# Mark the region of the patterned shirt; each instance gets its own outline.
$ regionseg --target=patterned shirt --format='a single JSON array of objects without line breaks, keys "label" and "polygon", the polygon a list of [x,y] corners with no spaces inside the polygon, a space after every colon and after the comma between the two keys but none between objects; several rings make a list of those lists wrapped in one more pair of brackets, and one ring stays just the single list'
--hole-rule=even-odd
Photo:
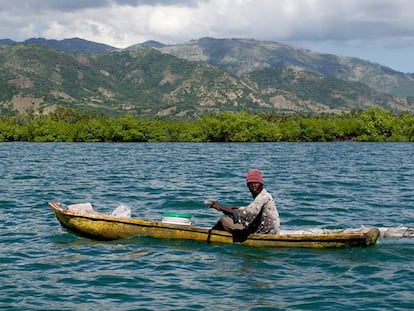
[{"label": "patterned shirt", "polygon": [[241,207],[234,212],[234,216],[235,222],[242,224],[245,227],[254,230],[254,233],[267,234],[275,234],[279,233],[280,229],[280,223],[279,214],[274,201],[270,193],[263,189],[256,197],[252,203],[245,207]]}]

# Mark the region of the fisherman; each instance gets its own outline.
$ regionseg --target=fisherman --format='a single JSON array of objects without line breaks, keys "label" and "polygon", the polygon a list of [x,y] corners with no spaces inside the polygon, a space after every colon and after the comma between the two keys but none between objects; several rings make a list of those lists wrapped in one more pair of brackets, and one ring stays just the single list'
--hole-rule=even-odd
[{"label": "fisherman", "polygon": [[280,223],[279,214],[272,196],[263,186],[264,182],[262,172],[256,169],[248,171],[246,178],[247,186],[254,200],[247,207],[224,206],[216,201],[212,201],[206,202],[210,207],[223,212],[224,214],[212,229],[217,230],[225,230],[234,233],[248,234],[252,233],[269,234],[278,234],[280,231]]}]

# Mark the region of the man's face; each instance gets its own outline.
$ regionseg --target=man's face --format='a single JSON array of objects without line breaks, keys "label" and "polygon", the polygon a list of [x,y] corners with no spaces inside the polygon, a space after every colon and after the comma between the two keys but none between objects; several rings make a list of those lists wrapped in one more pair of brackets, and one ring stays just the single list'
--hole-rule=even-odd
[{"label": "man's face", "polygon": [[251,193],[253,197],[255,197],[262,191],[263,187],[264,186],[260,183],[256,182],[249,182],[251,183],[247,183],[248,188]]}]

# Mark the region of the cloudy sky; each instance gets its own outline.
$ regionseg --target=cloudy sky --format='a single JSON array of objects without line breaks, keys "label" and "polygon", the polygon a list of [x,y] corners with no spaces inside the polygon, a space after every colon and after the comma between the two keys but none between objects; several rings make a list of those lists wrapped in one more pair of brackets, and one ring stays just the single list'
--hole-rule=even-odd
[{"label": "cloudy sky", "polygon": [[154,40],[171,44],[179,43],[208,36],[216,38],[249,38],[274,41],[319,52],[357,57],[387,66],[403,72],[414,72],[414,1],[410,0],[153,0],[0,0],[0,39],[12,39],[19,42],[32,37],[42,37],[50,39],[61,39],[77,37],[122,48],[149,40]]}]

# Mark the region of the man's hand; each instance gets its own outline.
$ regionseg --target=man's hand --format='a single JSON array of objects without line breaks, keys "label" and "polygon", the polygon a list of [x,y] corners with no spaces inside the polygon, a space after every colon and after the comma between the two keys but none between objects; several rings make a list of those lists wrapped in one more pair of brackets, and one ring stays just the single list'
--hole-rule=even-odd
[{"label": "man's hand", "polygon": [[222,210],[222,205],[217,202],[217,201],[206,200],[203,202],[211,208],[213,208],[220,211]]},{"label": "man's hand", "polygon": [[224,206],[217,202],[218,201],[205,200],[204,203],[208,205],[209,205],[210,208],[213,208],[217,210],[218,211],[220,211],[227,215],[232,215],[234,211],[238,209],[238,207],[232,206]]},{"label": "man's hand", "polygon": [[210,205],[210,207],[215,209],[219,211],[222,211],[223,210],[223,206],[216,201],[212,201]]}]

